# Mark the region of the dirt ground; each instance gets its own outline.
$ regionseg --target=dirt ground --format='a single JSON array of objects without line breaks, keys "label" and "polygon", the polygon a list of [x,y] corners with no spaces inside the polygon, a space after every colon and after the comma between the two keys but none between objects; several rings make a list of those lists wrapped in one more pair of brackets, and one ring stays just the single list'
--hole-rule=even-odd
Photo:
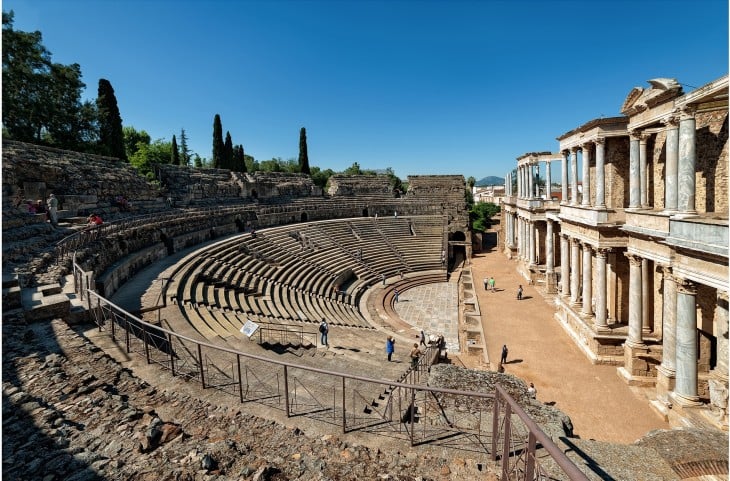
[{"label": "dirt ground", "polygon": [[[517,273],[515,260],[510,260],[495,248],[475,255],[472,261],[473,280],[477,291],[490,363],[494,366],[499,362],[502,345],[507,344],[509,352],[505,371],[535,384],[538,399],[545,403],[551,403],[571,417],[575,434],[582,438],[622,443],[632,443],[651,430],[670,428],[648,404],[652,389],[630,387],[618,377],[616,366],[593,365],[572,341],[554,316],[555,307],[546,301],[535,286],[528,285],[525,279]],[[482,286],[483,278],[495,277],[496,292],[485,291]],[[517,300],[517,288],[521,284],[524,290],[522,301]]]}]

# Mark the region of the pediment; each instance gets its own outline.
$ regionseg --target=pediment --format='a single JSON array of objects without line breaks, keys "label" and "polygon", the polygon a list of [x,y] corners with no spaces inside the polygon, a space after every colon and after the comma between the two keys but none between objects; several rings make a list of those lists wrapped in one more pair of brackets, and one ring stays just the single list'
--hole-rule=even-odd
[{"label": "pediment", "polygon": [[631,116],[678,96],[682,94],[682,87],[675,79],[667,78],[657,78],[646,81],[651,87],[647,89],[640,87],[634,87],[625,99],[621,109],[621,113],[627,116]]}]

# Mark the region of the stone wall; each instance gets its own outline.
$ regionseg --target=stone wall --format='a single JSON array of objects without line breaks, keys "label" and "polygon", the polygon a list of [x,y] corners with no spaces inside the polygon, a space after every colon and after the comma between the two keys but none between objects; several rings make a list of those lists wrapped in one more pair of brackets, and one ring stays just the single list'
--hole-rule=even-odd
[{"label": "stone wall", "polygon": [[305,198],[313,196],[318,197],[322,195],[322,190],[314,184],[311,178],[305,174],[277,172],[258,172],[241,174],[233,171],[232,175],[241,188],[241,196],[252,199],[288,200],[296,198]]},{"label": "stone wall", "polygon": [[346,175],[336,174],[330,177],[327,193],[332,196],[355,196],[359,195],[391,198],[396,197],[388,176],[382,175]]},{"label": "stone wall", "polygon": [[138,174],[132,166],[117,159],[56,149],[7,140],[3,140],[3,212],[12,205],[13,200],[19,195],[26,199],[35,200],[40,198],[45,200],[50,193],[54,193],[59,200],[59,210],[79,211],[113,206],[116,195],[124,195],[131,203],[162,203],[163,192],[157,187]]},{"label": "stone wall", "polygon": [[628,207],[629,197],[628,198],[629,186],[629,142],[627,137],[621,137],[619,138],[607,138],[605,149],[605,187],[606,203],[608,208],[619,209]]},{"label": "stone wall", "polygon": [[224,201],[228,199],[238,199],[241,195],[241,188],[227,169],[201,168],[161,164],[154,167],[158,179],[166,189],[175,206],[181,206],[204,203],[212,201]]},{"label": "stone wall", "polygon": [[696,117],[697,136],[696,141],[697,160],[696,167],[696,208],[699,212],[716,213],[727,218],[728,212],[728,110],[698,113]]}]

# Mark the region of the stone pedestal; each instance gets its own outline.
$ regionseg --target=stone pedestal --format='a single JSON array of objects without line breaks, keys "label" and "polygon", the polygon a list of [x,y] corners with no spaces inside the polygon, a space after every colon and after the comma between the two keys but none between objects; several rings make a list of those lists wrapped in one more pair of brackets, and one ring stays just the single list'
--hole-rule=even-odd
[{"label": "stone pedestal", "polygon": [[546,292],[548,294],[558,294],[558,289],[557,272],[546,272],[545,276]]},{"label": "stone pedestal", "polygon": [[650,387],[655,386],[656,382],[655,372],[652,368],[653,364],[649,346],[643,345],[634,345],[627,342],[624,346],[624,365],[618,369],[618,375],[628,384],[634,386]]}]

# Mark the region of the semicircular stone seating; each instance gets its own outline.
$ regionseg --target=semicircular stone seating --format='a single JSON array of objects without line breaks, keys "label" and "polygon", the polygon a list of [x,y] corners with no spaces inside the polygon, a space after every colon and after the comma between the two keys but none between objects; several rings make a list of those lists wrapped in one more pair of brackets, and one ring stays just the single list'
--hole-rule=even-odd
[{"label": "semicircular stone seating", "polygon": [[[443,216],[410,216],[377,219],[366,217],[286,225],[262,230],[254,237],[246,233],[207,246],[187,256],[174,267],[166,294],[171,303],[176,303],[187,323],[203,338],[216,342],[239,335],[240,327],[249,319],[262,324],[298,325],[317,325],[324,317],[333,327],[371,330],[376,328],[368,321],[370,314],[361,312],[360,301],[367,290],[380,283],[383,277],[398,279],[401,275],[441,271],[441,279],[446,274],[441,262],[444,234]],[[381,302],[387,302],[388,297],[381,297]]]}]

